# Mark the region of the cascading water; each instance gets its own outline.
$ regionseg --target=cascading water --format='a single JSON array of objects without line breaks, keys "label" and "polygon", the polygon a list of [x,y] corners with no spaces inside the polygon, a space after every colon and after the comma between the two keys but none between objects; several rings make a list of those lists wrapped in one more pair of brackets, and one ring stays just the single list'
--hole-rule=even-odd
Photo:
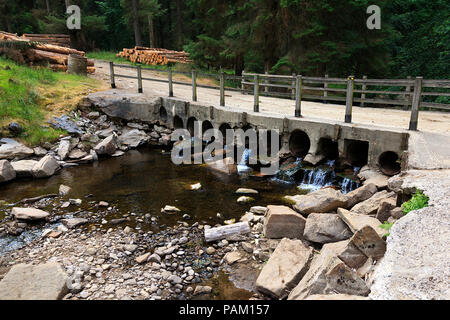
[{"label": "cascading water", "polygon": [[248,166],[249,159],[251,155],[251,150],[246,148],[243,152],[239,163],[237,166],[238,173],[243,173],[248,172],[254,170]]},{"label": "cascading water", "polygon": [[329,170],[325,170],[318,168],[320,169],[306,169],[304,172],[304,176],[302,182],[298,187],[300,189],[312,190],[313,191],[318,190],[323,187],[332,185],[335,175],[334,171]]},{"label": "cascading water", "polygon": [[342,182],[341,186],[341,190],[343,194],[347,194],[347,193],[352,191],[358,187],[359,187],[359,184],[353,180],[349,178],[346,177]]}]

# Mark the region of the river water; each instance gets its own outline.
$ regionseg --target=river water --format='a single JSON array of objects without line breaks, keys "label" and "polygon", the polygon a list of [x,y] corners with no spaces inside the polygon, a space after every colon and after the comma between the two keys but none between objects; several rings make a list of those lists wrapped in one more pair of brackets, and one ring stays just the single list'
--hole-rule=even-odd
[{"label": "river water", "polygon": [[[303,181],[291,182],[287,183],[277,179],[267,179],[255,178],[246,173],[237,175],[226,175],[215,171],[204,165],[174,165],[171,161],[170,152],[146,148],[131,150],[121,157],[102,159],[98,162],[64,169],[51,178],[39,180],[24,179],[0,186],[0,221],[10,209],[9,204],[28,198],[49,194],[58,193],[60,184],[69,185],[73,189],[64,199],[83,199],[82,205],[74,209],[73,206],[57,210],[57,214],[69,215],[76,210],[83,210],[93,212],[98,209],[93,204],[104,200],[115,208],[104,219],[120,218],[124,215],[131,215],[137,218],[123,224],[137,229],[157,231],[166,226],[172,226],[183,220],[182,215],[187,213],[190,217],[189,223],[198,222],[202,224],[215,225],[229,219],[238,219],[253,206],[262,206],[284,204],[283,196],[310,192],[332,182],[323,175],[330,175],[319,170],[305,170]],[[9,236],[0,238],[0,254],[19,248],[28,242],[40,236],[40,229],[27,231],[18,237]],[[257,189],[260,193],[252,196],[256,201],[246,204],[237,204],[238,195],[234,192],[241,187]],[[218,281],[231,292],[232,297],[248,297],[247,291],[240,291],[228,283],[226,277],[222,276]],[[182,214],[168,215],[160,212],[165,205],[175,206],[181,210]],[[158,217],[158,224],[150,224],[143,221],[146,214]],[[195,191],[190,190],[190,184],[201,183],[203,189]],[[54,212],[54,207],[44,208]],[[305,186],[304,190],[299,190],[298,186]]]}]

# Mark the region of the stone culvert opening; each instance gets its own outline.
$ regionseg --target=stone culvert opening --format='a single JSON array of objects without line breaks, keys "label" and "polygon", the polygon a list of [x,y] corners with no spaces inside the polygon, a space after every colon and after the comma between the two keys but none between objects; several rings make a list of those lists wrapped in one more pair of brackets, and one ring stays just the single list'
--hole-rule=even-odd
[{"label": "stone culvert opening", "polygon": [[318,146],[316,154],[319,155],[323,156],[325,159],[330,160],[334,160],[338,158],[339,154],[338,143],[329,138],[320,138],[318,144]]},{"label": "stone culvert opening", "polygon": [[184,127],[182,118],[176,115],[175,115],[173,119],[173,125],[174,129],[182,129]]},{"label": "stone culvert opening", "polygon": [[[203,138],[205,133],[205,132],[209,130],[214,128],[211,122],[207,120],[206,120],[202,122],[202,132]],[[215,139],[213,136],[211,141],[208,142],[213,142]],[[202,140],[206,141],[205,139]]]},{"label": "stone culvert opening", "polygon": [[298,130],[294,130],[291,134],[289,140],[289,149],[293,156],[297,157],[298,158],[303,158],[308,154],[311,144],[310,140],[308,136],[304,131]]},{"label": "stone culvert opening", "polygon": [[369,142],[365,141],[355,140],[345,140],[346,152],[346,157],[352,166],[357,167],[362,167],[368,163],[368,158]]},{"label": "stone culvert opening", "polygon": [[195,131],[194,131],[196,123],[197,123],[197,119],[194,117],[189,117],[187,123],[187,129],[192,137],[194,137],[194,135]]},{"label": "stone culvert opening", "polygon": [[166,109],[164,107],[160,107],[159,112],[160,122],[165,123],[167,123],[168,117],[168,115]]},{"label": "stone culvert opening", "polygon": [[380,169],[382,173],[389,176],[393,176],[401,172],[401,166],[399,162],[399,157],[397,153],[390,151],[386,151],[381,154],[378,159],[378,164]]},{"label": "stone culvert opening", "polygon": [[232,129],[231,127],[228,123],[224,123],[220,125],[219,130],[223,136],[224,141],[224,145],[226,142],[226,130]]}]

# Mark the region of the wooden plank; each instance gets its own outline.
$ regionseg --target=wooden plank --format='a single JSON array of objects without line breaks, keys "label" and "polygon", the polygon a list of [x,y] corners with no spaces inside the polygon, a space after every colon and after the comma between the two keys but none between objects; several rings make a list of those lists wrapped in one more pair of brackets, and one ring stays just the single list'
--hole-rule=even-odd
[{"label": "wooden plank", "polygon": [[196,71],[192,71],[192,99],[194,102],[197,101],[197,82],[196,80],[197,76]]},{"label": "wooden plank", "polygon": [[354,96],[353,98],[354,82],[354,78],[355,77],[351,76],[348,79],[347,84],[346,103],[345,119],[345,123],[351,123],[352,121],[352,110],[353,102]]},{"label": "wooden plank", "polygon": [[302,85],[302,77],[301,75],[296,77],[296,83],[295,90],[296,94],[295,113],[295,117],[301,117],[301,103]]},{"label": "wooden plank", "polygon": [[248,222],[241,222],[233,224],[214,228],[205,229],[204,234],[206,242],[210,242],[224,239],[230,236],[246,234],[250,232],[250,227]]},{"label": "wooden plank", "polygon": [[256,75],[254,75],[254,112],[259,112],[259,77],[256,73]]},{"label": "wooden plank", "polygon": [[411,117],[410,119],[409,130],[413,130],[416,131],[418,126],[418,117],[420,104],[422,89],[422,85],[423,79],[422,77],[418,77],[415,79],[414,92],[412,104]]},{"label": "wooden plank", "polygon": [[220,106],[225,106],[225,92],[224,85],[225,87],[224,78],[224,74],[222,71],[220,74]]}]

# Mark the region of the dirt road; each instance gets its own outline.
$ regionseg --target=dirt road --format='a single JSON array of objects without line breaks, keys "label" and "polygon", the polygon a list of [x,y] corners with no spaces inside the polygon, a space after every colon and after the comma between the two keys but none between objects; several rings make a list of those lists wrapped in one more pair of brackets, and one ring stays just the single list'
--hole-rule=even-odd
[{"label": "dirt road", "polygon": [[[405,130],[409,128],[410,111],[378,108],[364,108],[353,106],[352,122],[356,125],[371,125]],[[341,105],[302,101],[302,116],[306,119],[322,119],[330,121],[343,122],[345,114],[345,106]],[[444,134],[450,136],[450,113],[425,111],[420,111],[418,125],[420,131]],[[294,115],[295,101],[270,97],[260,97],[260,112]],[[253,111],[253,96],[234,92],[226,91],[225,103],[228,108],[235,106],[245,110]],[[219,90],[203,88],[197,88],[198,102],[208,105],[219,105]],[[168,84],[154,81],[143,81],[143,89],[145,93],[160,96],[168,96]],[[106,61],[95,60],[96,72],[95,76],[109,83],[109,65]],[[174,96],[189,101],[193,98],[191,86],[180,85],[174,84]],[[121,78],[116,78],[116,84],[118,88],[131,90],[137,92],[137,80]],[[167,74],[149,71],[142,71],[143,77],[167,79]],[[117,67],[116,74],[135,76],[136,70]],[[177,75],[173,79],[189,82],[189,78]]]}]

